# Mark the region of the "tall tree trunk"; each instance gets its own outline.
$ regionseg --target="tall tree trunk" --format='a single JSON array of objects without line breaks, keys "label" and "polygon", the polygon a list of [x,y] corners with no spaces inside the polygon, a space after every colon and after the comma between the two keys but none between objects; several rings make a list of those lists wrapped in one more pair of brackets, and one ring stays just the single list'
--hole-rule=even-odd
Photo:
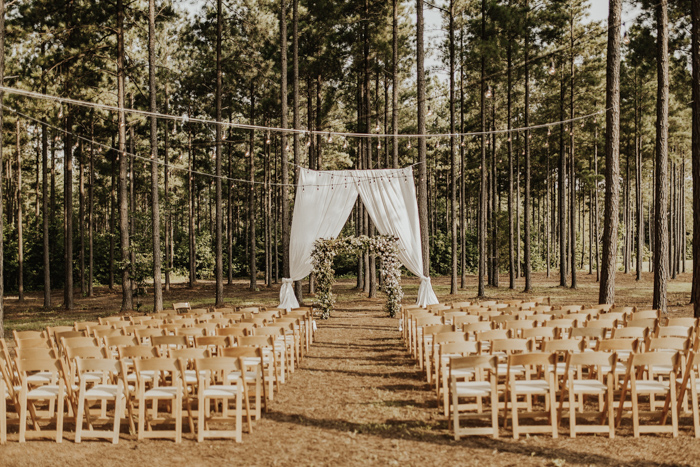
[{"label": "tall tree trunk", "polygon": [[[530,222],[531,187],[530,130],[526,130],[524,139],[525,151],[525,166],[524,221],[524,265],[525,285],[524,292],[531,292],[532,288],[531,244]],[[529,128],[530,108],[529,61],[529,54],[530,34],[528,20],[527,10],[529,10],[529,1],[526,1],[526,15],[525,20],[526,24],[524,33],[525,37],[524,54],[524,74],[525,86],[524,119],[524,127]]]},{"label": "tall tree trunk", "polygon": [[[4,254],[3,250],[4,246],[4,235],[0,235],[0,338],[4,338]],[[5,41],[5,0],[0,0],[0,83],[4,83]],[[0,104],[0,161],[2,161],[3,157],[3,121],[4,116],[3,108]],[[0,201],[0,232],[4,232],[3,203]],[[0,103],[4,103],[4,92],[0,90]],[[0,181],[3,179],[3,166],[0,162]],[[3,199],[3,190],[2,183],[0,183],[0,200]]]},{"label": "tall tree trunk", "polygon": [[[301,125],[299,107],[299,92],[299,46],[298,25],[299,21],[298,8],[298,0],[292,0],[293,12],[293,106],[293,128],[298,131]],[[294,167],[294,186],[298,184],[300,157],[299,134],[296,130],[293,135]],[[300,305],[303,301],[301,281],[295,281],[295,295]]]},{"label": "tall tree trunk", "polygon": [[[227,181],[227,250],[228,254],[227,277],[227,281],[228,285],[232,285],[233,281],[233,242],[234,232],[233,209],[233,184]],[[232,128],[229,127],[227,148],[228,158],[228,177],[233,179],[233,173],[232,169],[233,165],[232,136]],[[229,124],[232,120],[232,113],[229,111]]]},{"label": "tall tree trunk", "polygon": [[657,30],[657,99],[656,108],[657,112],[656,133],[656,163],[655,170],[656,182],[655,227],[654,281],[653,302],[653,307],[665,313],[667,309],[667,283],[669,274],[668,255],[668,217],[667,213],[668,197],[668,189],[666,183],[668,176],[668,117],[669,95],[668,42],[668,23],[667,0],[662,0],[657,4],[655,13]]},{"label": "tall tree trunk", "polygon": [[64,272],[65,276],[64,293],[64,308],[71,311],[74,307],[73,296],[73,206],[72,202],[73,196],[73,190],[72,177],[73,169],[72,156],[73,149],[72,126],[73,116],[70,108],[66,111],[65,123],[66,133],[64,137],[64,255],[65,267]]},{"label": "tall tree trunk", "polygon": [[[93,249],[94,245],[94,208],[93,204],[94,200],[94,193],[93,189],[95,180],[94,179],[94,117],[91,121],[91,137],[88,184],[88,274],[87,294],[89,298],[94,296],[93,284],[94,280],[94,253]],[[44,211],[46,212],[47,208],[46,201],[46,176],[43,177],[44,184],[43,188],[44,192]],[[48,226],[47,219],[45,216],[44,223],[45,234],[48,232]],[[43,166],[45,176],[46,174],[47,165],[46,157],[44,157]],[[45,258],[45,267],[48,262]],[[44,248],[48,248],[47,244]]]},{"label": "tall tree trunk", "polygon": [[[572,121],[570,135],[570,157],[569,161],[570,167],[570,175],[569,179],[570,193],[570,237],[571,259],[571,288],[576,289],[577,285],[576,250],[576,235],[577,231],[576,222],[576,185],[575,162],[575,122]],[[572,120],[575,116],[574,85],[575,85],[575,66],[574,61],[575,57],[574,48],[574,13],[571,9],[570,38],[570,81],[569,85],[570,101],[570,117]]]},{"label": "tall tree trunk", "polygon": [[222,7],[222,0],[217,0],[217,33],[216,56],[216,119],[217,123],[216,128],[216,168],[215,195],[216,199],[215,214],[215,277],[216,283],[215,306],[224,306],[223,269],[223,245],[222,241],[223,223],[222,198],[222,152],[221,148],[222,130],[221,119],[222,121],[222,76],[221,51],[223,24]]},{"label": "tall tree trunk", "polygon": [[[289,250],[290,234],[289,178],[289,171],[287,149],[287,134],[282,131],[281,138],[281,201],[282,265],[283,277],[290,278]],[[288,126],[288,116],[287,65],[287,19],[286,6],[287,0],[280,0],[280,31],[281,65],[281,127],[285,130]],[[296,118],[298,111],[296,104],[298,89],[296,89],[294,109],[295,129],[297,124]],[[298,71],[298,50],[294,51],[294,65]],[[298,47],[296,35],[296,22],[294,28],[294,47]],[[294,149],[296,158],[297,142],[297,136],[294,132]],[[294,0],[294,16],[296,17],[296,6],[297,0]]]},{"label": "tall tree trunk", "polygon": [[[164,276],[165,280],[164,289],[166,293],[171,291],[171,281],[170,272],[172,268],[172,234],[171,230],[172,226],[171,215],[170,192],[170,186],[169,179],[170,175],[169,158],[169,126],[170,122],[166,119],[164,122],[163,143],[164,141],[164,193],[165,223],[165,234],[164,238],[165,244],[165,267]],[[165,97],[164,102],[164,110],[167,115],[169,112],[169,98],[167,80],[164,86]]]},{"label": "tall tree trunk", "polygon": [[[430,263],[429,240],[427,176],[426,139],[420,135],[418,149],[419,166],[418,173],[419,184],[418,195],[418,200],[423,270],[423,276],[430,277]],[[426,98],[424,64],[424,33],[423,0],[416,0],[417,24],[417,92],[418,110],[417,114],[418,134],[424,135],[426,130],[425,113],[425,102]],[[483,278],[480,286],[483,288]]]},{"label": "tall tree trunk", "polygon": [[487,257],[486,245],[487,185],[486,158],[486,117],[485,96],[486,92],[485,71],[485,53],[483,49],[486,39],[485,19],[486,11],[486,7],[485,0],[482,0],[481,7],[481,36],[482,48],[481,53],[481,84],[480,101],[481,123],[481,154],[479,208],[478,248],[479,254],[478,283],[477,297],[485,297],[485,293],[484,276],[486,272],[486,263]]},{"label": "tall tree trunk", "polygon": [[594,151],[593,155],[594,163],[595,190],[594,195],[594,206],[595,216],[594,220],[595,236],[596,281],[600,281],[600,241],[601,239],[599,229],[598,183],[598,127],[597,122],[595,122],[594,137]]},{"label": "tall tree trunk", "polygon": [[[466,284],[466,203],[467,199],[465,191],[466,191],[465,171],[466,164],[465,153],[465,136],[461,136],[460,139],[460,251],[461,261],[460,259],[461,271],[460,284],[461,288],[465,288]],[[463,57],[464,53],[464,32],[460,27],[460,133],[464,133],[464,117],[465,113],[464,108],[464,62]]]},{"label": "tall tree trunk", "polygon": [[[45,118],[42,118],[42,210],[43,232],[43,258],[44,300],[43,305],[45,309],[51,309],[51,295],[50,254],[49,208],[48,187],[48,129]],[[0,12],[0,16],[3,16]]]},{"label": "tall tree trunk", "polygon": [[[117,170],[118,156],[115,155],[114,159],[111,162],[111,178],[109,202],[109,208],[110,212],[109,219],[109,266],[108,287],[111,292],[114,289],[115,277],[114,278],[115,268],[115,248],[116,226],[116,213],[117,205],[116,196]],[[112,141],[112,146],[114,149],[114,135]]]},{"label": "tall tree trunk", "polygon": [[17,117],[16,124],[16,152],[17,174],[17,217],[18,255],[18,301],[24,302],[24,293],[23,270],[24,265],[23,256],[23,202],[22,187],[23,189],[22,175],[21,152],[21,127],[19,117]]},{"label": "tall tree trunk", "polygon": [[196,267],[196,252],[195,229],[195,201],[196,191],[193,177],[194,165],[194,152],[192,146],[192,131],[189,125],[187,129],[188,145],[188,196],[189,200],[188,205],[188,225],[189,253],[189,287],[192,288],[197,284]]},{"label": "tall tree trunk", "polygon": [[449,30],[450,42],[449,46],[450,58],[450,143],[451,169],[451,201],[450,210],[451,220],[452,260],[451,281],[450,294],[456,294],[458,290],[457,275],[458,277],[458,251],[457,208],[457,163],[455,147],[455,136],[456,131],[455,118],[455,81],[454,77],[455,73],[455,54],[454,31],[454,0],[450,0],[449,13]]},{"label": "tall tree trunk", "polygon": [[609,5],[606,81],[606,172],[604,220],[602,263],[600,279],[599,304],[613,304],[615,300],[615,275],[617,267],[617,243],[619,207],[619,178],[620,174],[619,159],[620,124],[620,29],[622,0],[610,0]]},{"label": "tall tree trunk", "polygon": [[398,139],[396,135],[398,135],[398,0],[392,0],[392,134],[394,135],[392,139],[392,168],[399,168],[399,154]]},{"label": "tall tree trunk", "polygon": [[[511,131],[512,127],[512,51],[513,39],[511,34],[509,34],[507,49],[507,112],[508,140],[508,166],[509,170],[508,187],[508,212],[509,234],[509,289],[515,290],[515,282],[516,268],[514,250],[514,230],[513,207],[513,181],[514,176],[513,155],[513,135]],[[508,2],[511,7],[513,2]]]},{"label": "tall tree trunk", "polygon": [[[248,222],[249,262],[250,289],[254,291],[257,289],[256,238],[255,212],[256,208],[255,197],[255,152],[254,148],[255,140],[255,135],[254,130],[250,130],[250,135],[248,157],[248,171],[250,185],[248,192]],[[250,81],[250,125],[255,125],[255,93],[254,80]]]},{"label": "tall tree trunk", "polygon": [[635,133],[634,137],[635,145],[635,166],[636,184],[635,188],[636,194],[636,207],[637,217],[636,221],[637,249],[636,280],[640,281],[642,278],[643,251],[644,245],[644,223],[643,204],[642,181],[642,173],[643,165],[640,130],[639,128],[641,99],[637,95],[638,86],[637,81],[637,71],[635,68]]},{"label": "tall tree trunk", "polygon": [[[161,274],[162,266],[160,236],[159,178],[157,120],[155,116],[150,117],[150,145],[151,167],[151,189],[153,264],[154,296],[154,312],[163,311],[162,282]],[[157,113],[156,65],[155,34],[155,0],[149,0],[149,32],[148,36],[149,76],[149,92],[150,102],[149,109],[152,114]]]},{"label": "tall tree trunk", "polygon": [[[564,135],[565,127],[561,125],[559,131],[559,151],[560,155],[559,166],[558,186],[559,198],[559,240],[560,258],[559,262],[560,270],[560,287],[567,287],[568,264],[567,261],[567,219],[566,214],[567,210],[566,195],[566,175],[567,171],[566,156],[564,145]],[[560,120],[565,120],[564,105],[565,100],[564,89],[564,70],[562,65],[560,72]],[[610,0],[614,2],[620,0]]]},{"label": "tall tree trunk", "polygon": [[83,141],[79,140],[79,156],[78,160],[79,164],[79,242],[80,246],[79,257],[79,272],[80,292],[81,296],[85,296],[85,205],[84,166],[84,150]]}]

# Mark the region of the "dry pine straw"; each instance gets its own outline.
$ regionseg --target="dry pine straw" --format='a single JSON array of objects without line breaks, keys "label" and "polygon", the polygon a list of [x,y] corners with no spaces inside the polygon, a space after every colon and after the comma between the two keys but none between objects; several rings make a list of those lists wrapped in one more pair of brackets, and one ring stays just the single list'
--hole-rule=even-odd
[{"label": "dry pine straw", "polygon": [[[39,465],[217,465],[235,462],[247,465],[367,465],[435,465],[442,464],[481,465],[700,465],[700,443],[692,436],[689,418],[682,419],[682,435],[675,440],[668,435],[647,435],[635,440],[631,435],[631,423],[626,421],[614,441],[602,436],[583,435],[571,440],[563,427],[559,439],[537,434],[514,442],[508,430],[501,430],[502,438],[474,437],[456,442],[452,440],[446,419],[438,413],[434,394],[403,347],[395,319],[388,319],[381,311],[383,299],[364,299],[361,294],[351,290],[351,281],[345,281],[335,286],[341,296],[331,319],[320,323],[316,342],[302,364],[280,391],[266,416],[254,426],[253,434],[244,433],[243,444],[216,440],[197,443],[188,432],[182,444],[157,440],[136,442],[124,425],[119,443],[115,446],[102,441],[87,441],[77,445],[69,439],[60,444],[49,441],[31,441],[21,446],[14,440],[0,448],[0,464],[8,466]],[[544,277],[536,277],[543,284],[534,293],[552,295],[554,301],[571,303],[584,300],[594,301],[595,283],[582,274],[579,291],[568,291],[552,287]],[[628,276],[618,276],[618,302],[644,305],[645,288],[631,282]],[[250,296],[260,302],[273,302],[278,288]],[[501,298],[523,295],[503,289],[488,293]],[[226,293],[245,298],[245,285],[239,284]],[[114,295],[106,295],[103,309],[118,305]],[[453,300],[440,294],[447,281],[440,279],[436,283],[440,299]],[[688,315],[690,309],[678,307],[671,311],[675,315]],[[188,292],[179,289],[174,300],[186,298]],[[474,295],[468,289],[460,300]],[[680,303],[685,300],[680,292],[676,298]],[[8,308],[11,317],[14,307],[10,301]],[[15,307],[14,312],[28,311]],[[406,302],[411,299],[409,287]]]}]

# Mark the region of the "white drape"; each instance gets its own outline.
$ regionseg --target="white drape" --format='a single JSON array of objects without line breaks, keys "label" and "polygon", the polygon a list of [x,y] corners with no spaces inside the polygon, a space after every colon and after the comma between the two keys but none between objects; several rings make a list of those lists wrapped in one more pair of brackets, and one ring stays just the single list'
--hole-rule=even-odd
[{"label": "white drape", "polygon": [[422,275],[423,269],[418,212],[412,168],[402,169],[369,170],[359,171],[313,171],[305,169],[300,170],[290,237],[290,278],[283,279],[280,291],[280,308],[291,309],[299,306],[293,291],[292,283],[305,277],[312,271],[311,254],[314,242],[320,238],[336,238],[348,218],[358,194],[380,234],[396,236],[399,240],[399,259],[409,270],[420,278],[417,304],[424,306],[438,302],[428,277]]}]

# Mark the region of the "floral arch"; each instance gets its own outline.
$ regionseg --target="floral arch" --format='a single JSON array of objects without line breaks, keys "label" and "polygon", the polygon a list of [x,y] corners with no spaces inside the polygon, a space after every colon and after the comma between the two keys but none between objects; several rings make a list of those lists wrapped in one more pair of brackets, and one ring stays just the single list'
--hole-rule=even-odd
[{"label": "floral arch", "polygon": [[317,283],[316,305],[320,310],[324,319],[328,318],[335,302],[335,298],[332,292],[332,286],[335,281],[335,272],[333,268],[333,261],[336,254],[351,253],[361,253],[365,251],[378,256],[380,260],[380,271],[382,282],[382,289],[387,295],[387,302],[385,308],[391,318],[398,315],[403,294],[400,282],[401,276],[399,255],[398,238],[386,235],[375,236],[343,237],[332,239],[317,239],[314,243],[311,255],[314,275]]}]

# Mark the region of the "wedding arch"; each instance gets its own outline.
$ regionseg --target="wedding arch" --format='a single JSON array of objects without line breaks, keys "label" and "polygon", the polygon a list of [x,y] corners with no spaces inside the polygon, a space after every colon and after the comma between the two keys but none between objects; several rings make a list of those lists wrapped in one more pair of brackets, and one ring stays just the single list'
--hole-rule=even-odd
[{"label": "wedding arch", "polygon": [[289,249],[290,265],[290,277],[283,278],[280,293],[280,308],[286,309],[297,308],[299,304],[293,292],[293,282],[305,278],[313,269],[311,256],[314,244],[319,239],[335,239],[348,219],[356,200],[359,196],[379,234],[396,238],[397,258],[407,269],[420,278],[417,302],[420,306],[439,303],[432,288],[429,277],[423,275],[423,265],[417,202],[412,167],[400,169],[324,171],[300,169],[292,221]]},{"label": "wedding arch", "polygon": [[317,283],[316,288],[316,303],[321,312],[321,318],[328,318],[335,302],[332,292],[332,286],[335,280],[333,265],[333,259],[337,254],[350,253],[358,254],[366,251],[379,257],[382,289],[387,295],[387,302],[385,308],[390,317],[395,317],[400,309],[400,303],[403,297],[403,292],[400,284],[401,266],[398,256],[397,238],[383,235],[370,237],[365,235],[357,237],[346,237],[331,239],[318,239],[313,243],[312,258],[313,271]]}]

